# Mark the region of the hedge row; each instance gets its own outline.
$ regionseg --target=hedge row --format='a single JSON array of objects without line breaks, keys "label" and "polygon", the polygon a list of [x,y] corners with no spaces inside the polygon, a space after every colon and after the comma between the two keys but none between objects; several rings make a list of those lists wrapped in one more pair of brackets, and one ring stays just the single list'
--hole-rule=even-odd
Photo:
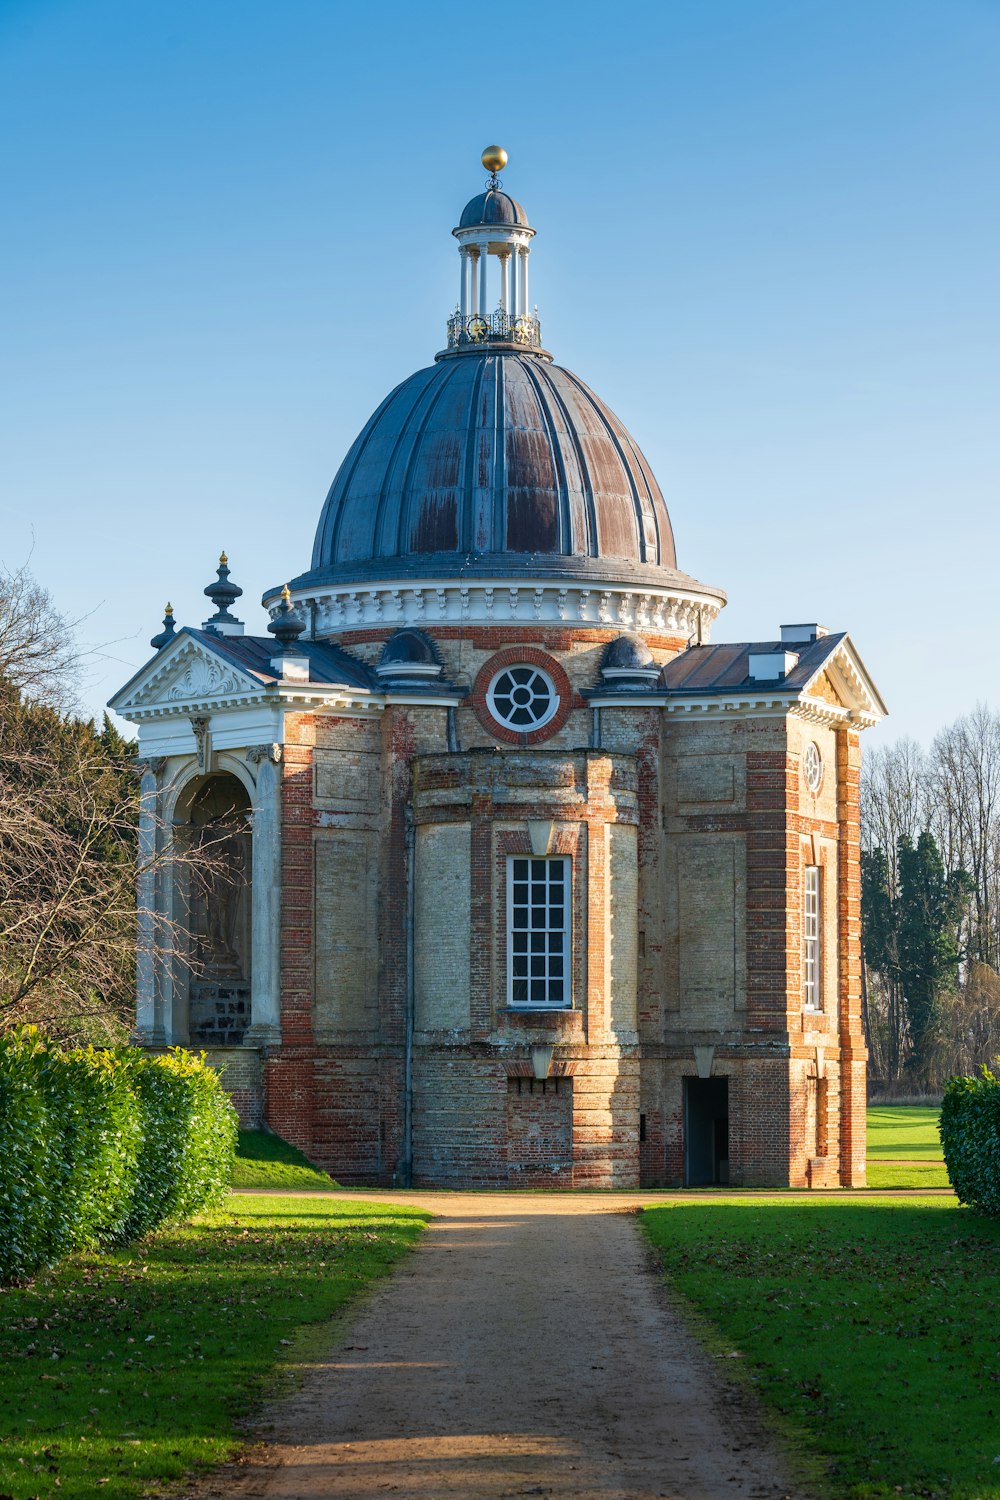
[{"label": "hedge row", "polygon": [[940,1120],[940,1133],[948,1177],[960,1201],[979,1212],[992,1215],[1000,1215],[1000,1080],[984,1066],[979,1077],[955,1077],[948,1080],[945,1087]]},{"label": "hedge row", "polygon": [[162,1224],[180,1221],[223,1197],[228,1188],[236,1142],[236,1114],[214,1071],[201,1059],[179,1049],[152,1058],[132,1048],[62,1051],[31,1026],[0,1036],[0,1282],[24,1278],[75,1250],[130,1242]]}]

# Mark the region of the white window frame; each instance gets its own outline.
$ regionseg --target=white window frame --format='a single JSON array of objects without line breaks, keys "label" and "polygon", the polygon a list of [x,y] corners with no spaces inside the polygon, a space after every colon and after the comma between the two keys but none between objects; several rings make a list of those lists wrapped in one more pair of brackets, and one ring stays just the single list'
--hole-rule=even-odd
[{"label": "white window frame", "polygon": [[[507,856],[507,1003],[510,1008],[551,1011],[572,1009],[572,974],[571,969],[573,904],[572,861],[570,856],[551,856],[539,857],[519,854]],[[530,926],[534,908],[531,901],[531,869],[528,870],[528,902],[515,900],[515,873],[515,867],[523,862],[530,867],[562,865],[563,871],[563,911],[561,928],[551,926],[549,918],[552,906],[548,899],[551,883],[547,872],[544,884],[545,898],[542,924]],[[547,991],[550,982],[561,977],[563,992],[559,999],[531,999],[531,981],[541,979]],[[545,956],[544,976],[531,975],[531,957],[537,960]],[[562,976],[549,974],[549,962],[553,957],[561,960]],[[544,954],[531,954],[532,937],[543,939]],[[528,998],[515,998],[515,987],[523,983],[528,984]],[[514,938],[527,933],[524,953]],[[552,935],[561,937],[561,943],[553,946]],[[529,972],[523,973],[525,958]]]},{"label": "white window frame", "polygon": [[[552,678],[544,669],[530,662],[516,662],[498,670],[493,676],[487,689],[486,698],[487,707],[494,720],[505,728],[520,734],[532,734],[549,724],[558,712],[560,699]],[[517,671],[529,672],[540,681],[548,695],[548,702],[545,712],[532,721],[524,724],[514,723],[497,705],[496,692],[503,678]],[[532,694],[537,690],[533,687],[528,687]]]},{"label": "white window frame", "polygon": [[806,1011],[817,1012],[822,1011],[822,883],[821,866],[808,864],[804,867],[803,888],[802,929],[803,1003]]},{"label": "white window frame", "polygon": [[814,741],[810,741],[806,747],[803,758],[803,775],[808,790],[814,795],[818,794],[822,785],[824,771],[823,760],[819,747]]}]

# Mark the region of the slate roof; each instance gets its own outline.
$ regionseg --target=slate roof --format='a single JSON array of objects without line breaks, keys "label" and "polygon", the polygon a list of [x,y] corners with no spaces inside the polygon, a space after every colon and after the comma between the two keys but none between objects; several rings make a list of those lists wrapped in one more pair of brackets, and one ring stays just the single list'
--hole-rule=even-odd
[{"label": "slate roof", "polygon": [[[779,641],[728,643],[690,647],[662,667],[658,689],[675,696],[739,693],[769,687],[788,693],[801,692],[813,677],[835,653],[846,636],[845,631],[826,635],[810,643],[786,643]],[[749,655],[772,652],[798,652],[799,661],[787,675],[770,683],[749,676]]]},{"label": "slate roof", "polygon": [[[259,679],[262,685],[270,685],[280,680],[270,664],[281,650],[271,637],[235,636],[222,636],[206,630],[185,627],[178,635],[187,634],[222,658]],[[310,682],[380,691],[378,683],[365,664],[336,647],[320,642],[298,641],[293,654],[309,659]]]}]

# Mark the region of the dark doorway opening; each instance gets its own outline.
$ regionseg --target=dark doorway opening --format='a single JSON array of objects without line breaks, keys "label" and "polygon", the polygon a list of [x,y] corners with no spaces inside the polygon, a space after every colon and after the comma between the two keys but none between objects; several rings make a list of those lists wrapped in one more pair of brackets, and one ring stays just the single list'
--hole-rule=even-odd
[{"label": "dark doorway opening", "polygon": [[726,1185],[729,1180],[729,1128],[728,1077],[704,1079],[688,1077],[683,1080],[684,1090],[685,1186]]}]

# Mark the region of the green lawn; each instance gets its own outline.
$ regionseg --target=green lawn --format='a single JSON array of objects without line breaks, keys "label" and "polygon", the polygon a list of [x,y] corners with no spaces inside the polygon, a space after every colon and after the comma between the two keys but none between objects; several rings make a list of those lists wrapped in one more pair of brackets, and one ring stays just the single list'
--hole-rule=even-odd
[{"label": "green lawn", "polygon": [[709,1342],[744,1371],[788,1431],[829,1494],[843,1500],[889,1500],[920,1495],[960,1500],[1000,1500],[1000,1338],[1000,1223],[974,1216],[947,1198],[755,1201],[728,1199],[649,1208],[640,1216],[673,1284],[707,1320]]},{"label": "green lawn", "polygon": [[936,1107],[901,1105],[878,1105],[867,1108],[868,1158],[942,1159],[942,1154],[938,1128],[940,1109]]},{"label": "green lawn", "polygon": [[328,1174],[313,1166],[301,1152],[277,1136],[259,1131],[239,1131],[237,1154],[231,1181],[233,1187],[263,1190],[271,1188],[290,1190],[315,1189],[328,1191],[337,1186]]},{"label": "green lawn", "polygon": [[53,1496],[126,1500],[156,1492],[197,1466],[222,1462],[240,1445],[232,1424],[250,1409],[265,1380],[271,1385],[318,1331],[296,1332],[332,1316],[412,1245],[428,1216],[410,1208],[322,1199],[243,1198],[180,1229],[163,1232],[135,1247],[108,1255],[78,1255],[25,1288],[0,1293],[0,1500]]},{"label": "green lawn", "polygon": [[934,1107],[903,1105],[869,1106],[867,1113],[867,1179],[869,1187],[878,1189],[897,1188],[927,1189],[949,1187],[938,1131],[939,1108]]},{"label": "green lawn", "polygon": [[946,1188],[950,1186],[944,1163],[903,1162],[902,1164],[876,1160],[867,1162],[867,1186],[872,1189],[898,1189],[903,1188],[921,1190]]}]

